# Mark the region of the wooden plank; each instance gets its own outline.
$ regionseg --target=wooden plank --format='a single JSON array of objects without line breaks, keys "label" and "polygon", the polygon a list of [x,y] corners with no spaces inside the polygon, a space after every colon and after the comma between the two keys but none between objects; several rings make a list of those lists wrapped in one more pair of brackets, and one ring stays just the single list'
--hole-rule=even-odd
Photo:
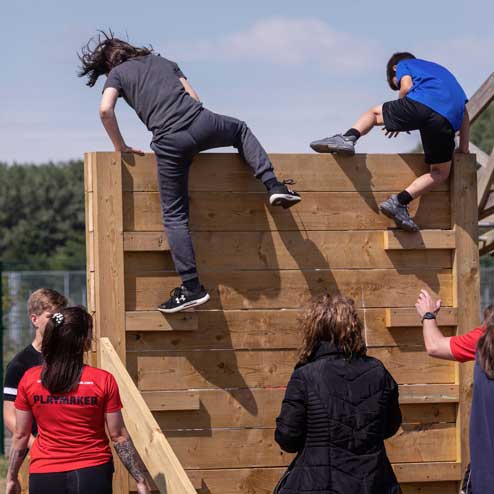
[{"label": "wooden plank", "polygon": [[454,231],[450,230],[424,230],[414,233],[397,230],[393,231],[384,231],[384,250],[392,250],[437,249],[455,249],[455,240]]},{"label": "wooden plank", "polygon": [[[463,476],[463,472],[461,469],[461,464],[458,462],[431,462],[429,463],[399,463],[393,465],[394,470],[399,482],[405,483],[414,482],[429,482],[448,481],[461,480]],[[428,487],[433,487],[430,483]]]},{"label": "wooden plank", "polygon": [[[86,195],[86,209],[88,240],[87,274],[88,272],[88,299],[94,323],[93,338],[94,342],[101,336],[109,337],[120,358],[125,362],[125,354],[124,283],[123,236],[121,157],[120,153],[90,153],[85,155]],[[115,466],[114,492],[128,492],[128,474],[122,463],[118,461]]]},{"label": "wooden plank", "polygon": [[[412,327],[422,327],[421,321],[414,306],[413,308],[386,308],[386,326],[389,328]],[[442,307],[437,317],[437,324],[440,326],[456,326],[457,322],[457,309],[452,307]]]},{"label": "wooden plank", "polygon": [[[184,429],[253,428],[272,428],[279,413],[285,392],[285,388],[245,388],[227,390],[219,389],[203,390],[199,391],[200,408],[186,413],[169,411],[154,414],[162,430],[167,432]],[[400,399],[403,417],[403,422],[411,424],[424,423],[456,422],[456,404],[451,401],[432,403],[433,399],[438,401],[445,399],[444,395],[439,396],[417,395],[412,397],[405,394]],[[155,393],[163,397],[163,401],[167,400],[166,394],[174,395],[182,392],[144,392],[149,396]],[[447,387],[447,385],[428,385],[421,388]],[[403,388],[415,386],[400,386],[400,393]],[[453,398],[449,395],[446,399]]]},{"label": "wooden plank", "polygon": [[[189,477],[200,494],[272,494],[274,487],[286,470],[282,467],[275,467],[271,468],[246,468],[195,470],[187,470]],[[394,468],[398,481],[402,483],[403,494],[456,494],[454,480],[459,480],[459,464],[452,462],[437,462],[435,463],[409,463],[395,464]],[[135,482],[131,480],[131,491],[136,493]],[[415,483],[404,483],[409,478],[415,479]]]},{"label": "wooden plank", "polygon": [[400,404],[435,403],[457,403],[459,400],[459,386],[456,384],[452,385],[436,384],[426,384],[424,385],[403,385],[399,387]]},{"label": "wooden plank", "polygon": [[[285,466],[291,461],[293,455],[282,452],[275,442],[273,429],[215,429],[202,431],[178,431],[168,434],[168,438],[182,465],[187,469],[262,467],[278,467]],[[404,424],[394,437],[386,442],[387,453],[391,461],[396,463],[409,462],[454,461],[456,457],[456,449],[455,428],[454,424],[428,424],[410,425]],[[229,453],[220,457],[210,453],[214,451],[226,451]]]},{"label": "wooden plank", "polygon": [[[188,331],[176,324],[163,326],[163,316],[157,311],[148,311],[128,312],[127,316],[132,315],[132,325],[127,324],[127,340],[126,344],[128,352],[219,349],[299,349],[302,342],[302,334],[299,323],[302,311],[295,309],[291,310],[229,310],[225,311],[207,310],[199,310],[180,314],[195,315],[194,327],[200,328],[200,337],[193,331]],[[420,322],[415,318],[405,332],[401,327],[387,328],[385,320],[386,309],[361,309],[357,311],[364,326],[367,347],[398,346],[412,346],[424,348]],[[451,326],[442,326],[443,315],[440,320],[443,333],[449,336],[455,335],[456,330]],[[448,314],[449,308],[443,308],[444,314]]]},{"label": "wooden plank", "polygon": [[467,104],[467,109],[470,119],[471,124],[480,116],[483,111],[490,103],[494,98],[494,73],[488,76],[488,77],[480,87],[469,100]]},{"label": "wooden plank", "polygon": [[[380,192],[374,194],[369,192],[306,192],[300,204],[291,209],[268,207],[265,193],[191,192],[190,197],[190,227],[192,231],[249,231],[350,230],[380,230],[395,227],[394,221],[378,213],[378,204],[388,198],[389,194]],[[159,195],[155,192],[124,192],[124,231],[163,231]],[[411,214],[422,229],[450,229],[451,222],[448,192],[431,192],[411,203]]]},{"label": "wooden plank", "polygon": [[[286,386],[297,360],[297,352],[289,350],[239,351],[218,350],[218,351],[199,351],[162,353],[137,355],[137,363],[139,388],[144,391],[159,390],[176,390],[221,388]],[[428,357],[421,349],[376,348],[368,353],[381,360],[399,384],[454,384],[454,362],[442,361]]]},{"label": "wooden plank", "polygon": [[192,391],[180,392],[164,392],[154,391],[152,392],[143,392],[142,396],[150,410],[155,412],[160,411],[180,411],[181,413],[184,411],[194,411],[200,409],[199,392]]},{"label": "wooden plank", "polygon": [[125,318],[126,322],[126,331],[196,331],[198,328],[198,317],[197,312],[191,311],[184,311],[173,314],[165,314],[157,310],[152,311],[126,312]]},{"label": "wooden plank", "polygon": [[[471,141],[469,144],[470,151],[473,155],[474,153],[476,157],[477,166],[480,166],[481,168],[485,167],[489,158],[489,155],[482,150],[473,143]],[[481,173],[482,171],[481,169],[477,169],[477,174]]]},{"label": "wooden plank", "polygon": [[[196,232],[192,234],[199,272],[224,270],[275,269],[354,269],[421,268],[425,266],[451,268],[452,264],[452,254],[448,249],[450,245],[441,249],[401,251],[383,251],[383,233],[376,231],[286,231],[284,232]],[[161,248],[157,252],[128,251],[125,256],[126,265],[131,266],[134,262],[141,270],[174,269],[170,254]],[[160,232],[132,232],[124,235],[131,235],[138,246],[163,245],[162,240],[164,234]],[[346,256],[341,255],[343,249]],[[453,233],[450,240],[454,241]]]},{"label": "wooden plank", "polygon": [[[423,156],[416,154],[358,154],[351,158],[331,155],[319,155],[313,154],[269,154],[279,178],[293,178],[296,182],[295,189],[301,192],[314,191],[387,191],[400,191],[416,178],[430,170],[423,160]],[[236,153],[205,153],[195,157],[190,171],[189,187],[190,191],[263,192],[264,188],[252,175],[250,168],[244,164]],[[124,155],[123,186],[125,191],[144,191],[157,192],[156,161],[154,154],[133,157],[134,163],[127,163]],[[449,190],[449,184],[445,183],[440,185],[440,190]]]},{"label": "wooden plank", "polygon": [[[451,189],[452,215],[452,220],[456,236],[456,247],[454,259],[454,267],[453,306],[457,307],[457,322],[458,334],[464,333],[479,325],[480,301],[479,274],[478,230],[476,186],[476,176],[471,157],[467,156],[458,156],[454,161],[453,177]],[[472,369],[472,363],[457,365],[456,381],[460,386],[460,402],[458,408],[457,433],[457,457],[463,471],[469,461],[469,430],[470,408],[473,384]]]},{"label": "wooden plank", "polygon": [[481,174],[479,174],[477,186],[477,201],[478,209],[481,210],[484,208],[491,192],[491,188],[494,181],[494,148],[491,154],[484,169],[483,169]]},{"label": "wooden plank", "polygon": [[142,252],[153,251],[169,251],[169,246],[168,241],[164,232],[124,232],[124,251],[138,251]]},{"label": "wooden plank", "polygon": [[[132,380],[108,338],[100,338],[99,343],[100,359],[102,368],[112,373],[118,384],[123,405],[122,411],[127,429],[142,460],[161,493],[170,493],[174,492],[186,494],[195,494],[195,490],[187,475],[183,469],[174,452],[155,420],[141,395]],[[128,485],[128,476],[126,476]]]},{"label": "wooden plank", "polygon": [[[426,269],[422,271],[392,270],[377,270],[327,270],[245,271],[219,273],[215,272],[204,273],[201,277],[203,284],[208,288],[211,298],[207,305],[207,309],[275,309],[300,308],[309,298],[325,293],[342,293],[354,299],[357,307],[390,307],[413,306],[421,289],[425,288],[442,299],[444,306],[452,305],[452,278],[450,269]],[[127,311],[144,310],[154,310],[162,303],[171,290],[180,285],[180,279],[170,272],[132,272],[126,269],[125,277],[126,293],[126,307]]]},{"label": "wooden plank", "polygon": [[479,255],[482,256],[488,254],[493,250],[494,250],[494,229],[483,234],[479,239]]}]

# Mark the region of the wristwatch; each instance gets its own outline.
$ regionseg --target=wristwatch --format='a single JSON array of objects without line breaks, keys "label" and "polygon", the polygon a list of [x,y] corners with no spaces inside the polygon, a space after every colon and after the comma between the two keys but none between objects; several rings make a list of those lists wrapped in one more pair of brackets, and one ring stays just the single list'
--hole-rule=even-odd
[{"label": "wristwatch", "polygon": [[423,315],[422,319],[422,323],[425,320],[435,320],[436,318],[436,314],[432,312],[427,312]]}]

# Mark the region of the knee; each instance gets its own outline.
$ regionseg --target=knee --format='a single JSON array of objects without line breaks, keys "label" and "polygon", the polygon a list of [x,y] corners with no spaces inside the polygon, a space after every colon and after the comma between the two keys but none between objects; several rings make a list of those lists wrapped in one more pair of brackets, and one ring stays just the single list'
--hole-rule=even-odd
[{"label": "knee", "polygon": [[439,165],[432,165],[431,168],[431,175],[435,183],[439,184],[444,182],[449,178],[451,165],[447,164],[443,164]]}]

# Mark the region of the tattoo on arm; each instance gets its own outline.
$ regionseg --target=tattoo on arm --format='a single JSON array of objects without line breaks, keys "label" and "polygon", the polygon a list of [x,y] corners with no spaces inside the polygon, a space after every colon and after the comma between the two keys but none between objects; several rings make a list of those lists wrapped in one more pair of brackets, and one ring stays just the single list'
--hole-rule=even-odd
[{"label": "tattoo on arm", "polygon": [[10,479],[14,479],[18,477],[18,473],[23,462],[28,453],[28,447],[23,449],[12,449],[10,454],[8,472],[8,476]]},{"label": "tattoo on arm", "polygon": [[138,482],[143,482],[146,478],[146,469],[142,462],[142,461],[138,454],[132,441],[129,439],[121,443],[114,442],[113,444],[114,448],[122,462],[134,479]]}]

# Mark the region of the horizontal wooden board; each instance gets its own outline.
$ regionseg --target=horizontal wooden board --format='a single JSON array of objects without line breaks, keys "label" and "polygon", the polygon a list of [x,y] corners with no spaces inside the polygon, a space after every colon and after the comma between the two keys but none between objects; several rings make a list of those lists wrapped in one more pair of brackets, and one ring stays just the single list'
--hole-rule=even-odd
[{"label": "horizontal wooden board", "polygon": [[404,385],[400,386],[400,403],[403,404],[431,403],[457,403],[459,400],[459,385],[455,384],[451,385],[439,384],[428,384],[424,385]]},{"label": "horizontal wooden board", "polygon": [[156,310],[154,311],[127,312],[125,317],[126,321],[126,331],[146,331],[150,326],[156,331],[196,331],[198,328],[198,317],[197,312],[191,311],[182,311],[178,313],[170,314],[166,314]]},{"label": "horizontal wooden board", "polygon": [[[299,191],[349,191],[353,190],[364,191],[400,191],[417,177],[429,171],[429,166],[424,163],[423,155],[417,154],[358,154],[351,158],[341,156],[310,154],[270,154],[275,170],[280,178],[293,178],[296,182],[294,188]],[[203,153],[195,158],[191,167],[189,187],[191,191],[247,191],[251,192],[264,191],[263,187],[253,176],[251,169],[234,153]],[[152,153],[141,156],[123,157],[122,183],[124,191],[157,191],[156,159]],[[449,183],[439,185],[440,190],[447,190]]]},{"label": "horizontal wooden board", "polygon": [[[137,356],[138,387],[143,391],[158,390],[166,390],[222,388],[267,387],[285,386],[292,372],[297,359],[297,352],[288,350],[270,351],[232,351],[221,350],[207,352],[201,351],[158,353],[154,354],[148,353]],[[368,353],[380,359],[400,384],[454,384],[454,362],[430,358],[420,350],[403,350],[399,348],[374,348]],[[129,366],[133,360],[129,358]]]},{"label": "horizontal wooden board", "polygon": [[199,392],[192,391],[168,392],[153,391],[151,392],[143,392],[141,393],[147,405],[151,411],[170,411],[183,413],[185,411],[196,411],[201,409]]},{"label": "horizontal wooden board", "polygon": [[455,249],[455,232],[452,230],[423,230],[413,233],[395,230],[397,231],[388,231],[384,232],[384,250],[397,250],[450,249]]},{"label": "horizontal wooden board", "polygon": [[[198,494],[272,494],[274,487],[286,470],[282,467],[275,467],[271,468],[243,468],[199,470],[188,470],[187,473],[194,486],[198,490]],[[460,464],[455,462],[439,462],[435,463],[405,463],[393,465],[399,482],[402,483],[403,494],[457,494],[456,483],[450,480],[459,480]],[[135,482],[129,477],[129,483],[132,492],[136,492]],[[410,481],[410,473],[413,474],[414,483],[404,483]]]},{"label": "horizontal wooden board", "polygon": [[[190,196],[190,227],[192,231],[247,231],[352,230],[381,230],[395,227],[395,222],[378,212],[378,204],[388,198],[388,193],[378,192],[374,194],[367,192],[310,192],[303,194],[301,202],[292,208],[268,207],[266,193],[192,192]],[[159,196],[158,192],[124,192],[123,197],[123,223],[124,231],[163,231]],[[448,192],[431,192],[411,203],[410,212],[419,226],[424,229],[451,229],[450,200]]]},{"label": "horizontal wooden board", "polygon": [[[452,268],[452,253],[448,250],[440,250],[384,251],[383,232],[373,231],[292,231],[276,232],[266,231],[264,232],[196,232],[192,234],[199,272],[232,270],[297,269],[407,269],[428,267],[441,268]],[[145,251],[130,251],[126,253],[126,263],[139,265],[142,270],[160,268],[174,269],[169,251],[149,249]],[[147,247],[153,235],[157,238],[152,242],[158,245],[165,234],[158,232],[134,232],[125,234],[125,238],[131,236],[135,244]],[[129,246],[128,240],[123,246]]]},{"label": "horizontal wooden board", "polygon": [[169,251],[169,244],[165,232],[124,232],[124,250],[130,252]]},{"label": "horizontal wooden board", "polygon": [[[127,313],[127,350],[131,352],[206,349],[298,349],[303,341],[299,321],[303,311],[295,310],[230,310],[226,311],[208,310],[181,313],[184,317],[195,316],[195,320],[190,322],[190,327],[175,317],[165,317],[158,311],[140,311]],[[359,309],[358,313],[365,330],[367,347],[386,346],[418,346],[423,349],[423,334],[420,326],[405,328],[387,328],[385,321],[385,309]],[[443,334],[450,336],[454,334],[455,329],[451,327],[442,327]],[[200,331],[195,333],[195,327]]]},{"label": "horizontal wooden board", "polygon": [[[420,290],[424,288],[430,291],[433,296],[439,296],[445,306],[452,306],[452,275],[450,270],[425,269],[421,271],[393,270],[374,270],[314,270],[300,271],[296,270],[282,271],[251,271],[216,273],[212,272],[206,273],[200,278],[208,290],[212,298],[204,308],[229,310],[234,309],[265,309],[300,308],[309,298],[326,293],[342,293],[354,299],[357,307],[409,307],[414,305]],[[167,297],[171,290],[180,285],[180,280],[171,272],[132,271],[125,265],[125,294],[127,311],[156,309]]]},{"label": "horizontal wooden board", "polygon": [[[415,308],[386,308],[386,326],[389,328],[407,328],[420,326],[422,328],[421,320]],[[457,322],[457,309],[452,307],[444,307],[438,312],[437,321],[438,326],[456,326]]]},{"label": "horizontal wooden board", "polygon": [[[161,429],[167,433],[172,430],[185,429],[232,428],[272,428],[280,411],[282,401],[286,390],[278,387],[277,389],[243,389],[221,390],[204,390],[199,392],[200,408],[186,413],[180,412],[166,412],[154,414],[156,419],[160,425]],[[456,422],[456,403],[422,403],[420,404],[405,404],[401,406],[404,423],[414,424],[419,423],[425,423]],[[173,403],[178,392],[155,392],[147,391],[145,395],[151,396],[155,393],[159,396],[163,403]],[[170,401],[165,397],[170,393]]]},{"label": "horizontal wooden board", "polygon": [[[186,468],[193,469],[216,468],[230,468],[276,466],[286,466],[294,456],[282,452],[274,440],[274,429],[229,429],[227,430],[181,431],[171,432],[167,434],[169,440],[182,465]],[[454,424],[432,424],[408,425],[404,424],[394,437],[386,442],[386,447],[390,461],[398,463],[407,462],[456,461],[456,432]],[[220,455],[211,454],[212,451],[228,451],[227,455]]]}]

